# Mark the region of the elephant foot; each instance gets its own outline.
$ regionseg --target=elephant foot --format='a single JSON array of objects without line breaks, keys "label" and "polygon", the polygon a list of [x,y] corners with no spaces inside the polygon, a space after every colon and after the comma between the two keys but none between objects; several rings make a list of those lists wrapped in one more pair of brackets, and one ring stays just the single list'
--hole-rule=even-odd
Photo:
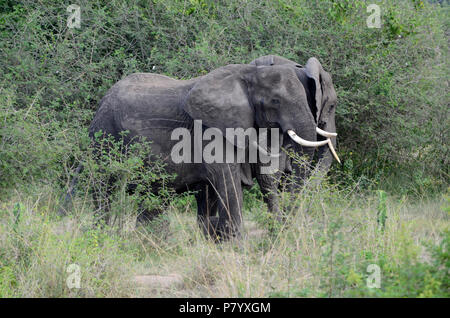
[{"label": "elephant foot", "polygon": [[94,227],[97,228],[104,228],[111,223],[111,216],[109,210],[105,211],[107,212],[99,211],[98,210],[94,212]]},{"label": "elephant foot", "polygon": [[159,216],[163,214],[163,211],[159,209],[155,209],[149,210],[146,209],[138,215],[137,218],[138,223],[145,225],[148,224],[154,220]]},{"label": "elephant foot", "polygon": [[295,200],[291,201],[285,206],[283,210],[284,212],[284,218],[288,217],[286,216],[296,214],[300,209],[301,211],[301,202],[298,201],[300,200]]},{"label": "elephant foot", "polygon": [[280,213],[276,213],[278,214],[273,214],[273,218],[268,222],[268,230],[269,234],[274,235],[275,235],[278,233],[282,226],[285,222],[285,217]]},{"label": "elephant foot", "polygon": [[233,224],[227,220],[218,224],[217,231],[216,229],[216,234],[220,240],[220,242],[234,240],[238,240],[241,238],[241,234],[240,230],[238,226]]},{"label": "elephant foot", "polygon": [[241,235],[239,228],[230,224],[228,220],[225,221],[216,216],[212,216],[200,223],[200,225],[205,235],[205,236],[209,237],[214,240],[214,242],[218,243],[234,239],[240,239]]},{"label": "elephant foot", "polygon": [[214,237],[214,233],[216,232],[218,221],[218,217],[213,216],[211,217],[204,217],[202,216],[197,219],[200,228],[206,237]]}]

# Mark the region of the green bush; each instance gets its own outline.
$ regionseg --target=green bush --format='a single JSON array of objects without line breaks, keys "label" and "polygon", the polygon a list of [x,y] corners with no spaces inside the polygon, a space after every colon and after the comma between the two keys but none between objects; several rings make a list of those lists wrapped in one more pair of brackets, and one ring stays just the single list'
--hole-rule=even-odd
[{"label": "green bush", "polygon": [[83,172],[79,174],[77,188],[82,189],[85,197],[92,194],[94,198],[94,205],[96,209],[102,209],[101,213],[109,213],[107,219],[114,215],[113,220],[119,219],[130,211],[138,211],[138,214],[146,211],[160,214],[174,197],[174,193],[169,184],[175,176],[167,173],[164,169],[165,165],[158,156],[150,155],[151,143],[145,140],[127,140],[128,131],[122,132],[118,139],[111,136],[104,136],[100,130],[94,135],[95,147],[89,147],[85,152],[79,163],[83,166]]},{"label": "green bush", "polygon": [[[382,276],[380,289],[370,289],[365,286],[365,282],[360,275],[358,279],[351,280],[353,287],[346,292],[346,296],[359,297],[410,297],[429,298],[434,297],[443,298],[448,297],[450,288],[450,282],[448,276],[450,269],[450,260],[448,247],[450,240],[450,234],[448,231],[442,234],[442,241],[437,245],[428,244],[427,249],[430,256],[430,261],[422,261],[415,253],[409,254],[406,253],[401,256],[400,264],[392,264],[387,256],[381,267]],[[368,259],[363,263],[366,265],[375,260]],[[409,242],[404,242],[406,247],[411,246]],[[352,278],[349,275],[348,280]],[[361,269],[363,273],[365,269]]]},{"label": "green bush", "polygon": [[133,72],[156,72],[179,78],[188,78],[204,74],[222,65],[232,63],[247,63],[254,58],[266,54],[276,54],[304,63],[310,56],[316,56],[332,74],[338,94],[337,123],[339,134],[339,150],[345,162],[342,167],[335,166],[332,175],[338,178],[345,171],[347,183],[365,178],[377,183],[376,187],[398,192],[421,194],[445,188],[448,183],[448,84],[448,43],[445,35],[448,29],[448,6],[412,0],[395,1],[389,0],[380,1],[382,28],[370,30],[366,25],[368,1],[353,0],[333,1],[280,0],[276,1],[157,1],[80,1],[81,15],[81,29],[67,28],[69,1],[21,1],[3,1],[1,7],[0,32],[1,51],[0,78],[2,113],[0,154],[2,170],[1,187],[8,188],[34,180],[61,178],[60,167],[73,167],[75,155],[69,150],[77,148],[77,131],[88,124],[102,96],[116,81]]},{"label": "green bush", "polygon": [[[70,177],[70,172],[75,164],[73,161],[75,157],[79,158],[80,152],[87,143],[87,129],[81,126],[81,122],[62,120],[58,119],[58,114],[47,107],[39,104],[39,93],[36,94],[30,105],[26,108],[17,108],[16,104],[18,93],[14,86],[0,88],[0,114],[1,118],[0,131],[0,195],[17,188],[24,189],[28,188],[33,184],[52,184],[57,188],[61,188]],[[85,113],[80,110],[79,115]]]}]

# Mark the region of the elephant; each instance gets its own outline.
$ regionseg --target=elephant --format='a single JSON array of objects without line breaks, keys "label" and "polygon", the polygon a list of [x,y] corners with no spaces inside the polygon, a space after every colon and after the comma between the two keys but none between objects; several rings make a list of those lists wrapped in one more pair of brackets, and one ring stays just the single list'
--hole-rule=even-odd
[{"label": "elephant", "polygon": [[[331,140],[332,141],[318,148],[317,159],[317,166],[319,173],[326,174],[330,168],[334,157],[340,164],[340,160],[335,151],[336,143],[336,136],[335,113],[337,101],[337,95],[330,74],[324,70],[317,58],[313,57],[308,60],[305,67],[295,62],[279,56],[273,55],[266,55],[258,58],[249,63],[250,65],[263,66],[277,66],[281,65],[288,66],[295,72],[299,80],[306,95],[309,108],[313,116],[316,125],[317,141]],[[269,210],[276,215],[280,215],[277,192],[280,188],[282,173],[293,173],[295,182],[290,184],[288,187],[291,192],[301,186],[303,180],[307,177],[309,170],[294,164],[289,157],[284,154],[282,158],[284,169],[274,175],[262,175],[258,173],[258,165],[254,166],[253,170]],[[283,146],[287,148],[293,147],[297,153],[305,155],[312,161],[315,148],[306,148],[296,144],[292,143],[292,139],[287,138],[288,143]]]},{"label": "elephant", "polygon": [[[280,157],[280,148],[286,136],[307,148],[313,149],[331,143],[329,139],[317,141],[317,121],[310,109],[307,94],[296,69],[289,65],[260,65],[250,64],[233,64],[221,67],[203,76],[187,80],[179,80],[153,73],[138,73],[130,75],[113,85],[102,99],[89,128],[89,135],[93,139],[99,132],[127,142],[137,142],[143,137],[151,142],[151,152],[166,162],[165,172],[176,175],[170,185],[177,193],[195,190],[197,203],[197,220],[204,233],[220,241],[240,237],[242,222],[243,187],[252,186],[252,163],[248,159],[252,149],[256,149],[259,161]],[[223,141],[216,150],[231,151],[234,159],[243,150],[245,160],[220,160],[212,161],[202,157],[192,160],[174,160],[175,149],[181,140],[173,137],[177,128],[190,133],[184,143],[183,158],[187,159],[189,152],[198,153],[198,148],[206,149],[208,141],[205,135],[211,128],[217,133],[214,138]],[[258,136],[255,142],[235,136],[228,137],[228,129],[243,132],[254,129]],[[270,153],[263,142],[270,135]],[[262,129],[268,129],[269,133],[263,136]],[[196,133],[204,137],[199,142]],[[122,131],[128,131],[127,135],[123,138]],[[218,216],[212,214],[216,209]]]}]

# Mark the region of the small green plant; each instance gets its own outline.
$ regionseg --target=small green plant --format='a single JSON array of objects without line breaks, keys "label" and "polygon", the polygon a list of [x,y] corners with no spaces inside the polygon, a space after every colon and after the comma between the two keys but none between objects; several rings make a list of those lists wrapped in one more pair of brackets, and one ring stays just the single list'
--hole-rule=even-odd
[{"label": "small green plant", "polygon": [[14,218],[14,222],[13,226],[15,229],[20,221],[21,215],[22,214],[24,213],[24,207],[22,203],[18,202],[14,205],[13,212]]},{"label": "small green plant", "polygon": [[385,228],[386,223],[387,215],[386,192],[382,190],[378,190],[378,196],[377,217],[377,221],[379,228],[383,233]]}]

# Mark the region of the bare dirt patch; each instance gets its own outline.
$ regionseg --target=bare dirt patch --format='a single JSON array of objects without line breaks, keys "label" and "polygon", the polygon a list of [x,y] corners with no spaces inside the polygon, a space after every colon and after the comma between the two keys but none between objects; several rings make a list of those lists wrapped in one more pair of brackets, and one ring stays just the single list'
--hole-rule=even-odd
[{"label": "bare dirt patch", "polygon": [[167,288],[176,287],[182,285],[183,279],[181,275],[174,273],[175,274],[161,275],[138,275],[134,276],[134,282],[138,285],[144,288],[150,288],[148,289],[157,288]]}]

